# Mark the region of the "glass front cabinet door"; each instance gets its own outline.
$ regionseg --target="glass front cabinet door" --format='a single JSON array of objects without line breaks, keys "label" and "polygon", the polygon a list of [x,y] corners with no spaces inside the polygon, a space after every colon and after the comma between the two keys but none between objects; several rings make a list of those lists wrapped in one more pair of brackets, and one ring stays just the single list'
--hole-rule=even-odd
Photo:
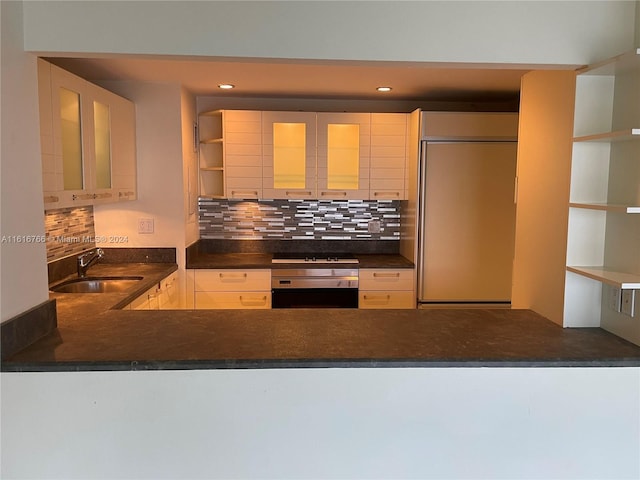
[{"label": "glass front cabinet door", "polygon": [[311,199],[316,198],[316,114],[312,112],[275,112],[265,111],[262,116],[263,126],[262,130],[263,138],[263,190],[265,198],[288,199]]},{"label": "glass front cabinet door", "polygon": [[317,175],[318,195],[319,199],[367,199],[369,192],[370,123],[370,113],[317,113]]}]

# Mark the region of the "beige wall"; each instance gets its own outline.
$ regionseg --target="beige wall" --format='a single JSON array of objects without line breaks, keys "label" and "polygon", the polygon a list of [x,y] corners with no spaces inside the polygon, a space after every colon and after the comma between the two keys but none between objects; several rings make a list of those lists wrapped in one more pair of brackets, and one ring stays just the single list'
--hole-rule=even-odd
[{"label": "beige wall", "polygon": [[563,323],[565,266],[573,126],[575,75],[574,71],[539,71],[526,74],[522,78],[519,128],[517,179],[516,230],[513,276],[512,307],[531,309],[559,324]]}]

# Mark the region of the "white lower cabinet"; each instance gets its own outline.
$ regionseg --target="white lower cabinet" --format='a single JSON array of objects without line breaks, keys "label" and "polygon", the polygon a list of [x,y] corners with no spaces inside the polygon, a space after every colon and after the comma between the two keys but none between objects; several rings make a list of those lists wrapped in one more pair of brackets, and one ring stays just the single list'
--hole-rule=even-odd
[{"label": "white lower cabinet", "polygon": [[159,309],[158,296],[159,288],[157,284],[156,284],[134,300],[124,309],[141,310],[155,310]]},{"label": "white lower cabinet", "polygon": [[181,307],[179,286],[178,281],[178,272],[176,271],[161,281],[158,293],[158,303],[159,309],[177,309]]},{"label": "white lower cabinet", "polygon": [[176,271],[163,279],[127,305],[122,309],[129,310],[148,310],[171,309],[176,309],[180,308],[180,298],[178,286],[178,272]]},{"label": "white lower cabinet", "polygon": [[194,308],[199,309],[271,309],[271,269],[255,269],[249,270],[225,269],[205,270],[194,270],[193,274],[194,282]]},{"label": "white lower cabinet", "polygon": [[359,271],[359,309],[411,309],[416,308],[416,298],[414,284],[414,270],[410,268],[392,269],[365,269],[361,268]]}]

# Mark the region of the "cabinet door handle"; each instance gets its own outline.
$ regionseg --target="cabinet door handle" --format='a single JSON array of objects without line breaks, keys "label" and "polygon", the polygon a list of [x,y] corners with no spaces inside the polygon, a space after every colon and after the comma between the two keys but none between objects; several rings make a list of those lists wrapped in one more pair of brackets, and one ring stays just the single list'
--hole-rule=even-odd
[{"label": "cabinet door handle", "polygon": [[322,191],[321,194],[321,196],[341,196],[345,197],[347,196],[347,192],[345,191]]},{"label": "cabinet door handle", "polygon": [[399,272],[388,273],[374,272],[373,275],[374,278],[397,278],[401,277]]},{"label": "cabinet door handle", "polygon": [[313,192],[309,191],[286,191],[285,194],[287,196],[305,196],[303,197],[311,196]]},{"label": "cabinet door handle", "polygon": [[399,198],[400,196],[400,192],[396,191],[397,192],[374,192],[374,197],[387,198]]},{"label": "cabinet door handle", "polygon": [[74,194],[72,196],[72,200],[86,200],[95,199],[95,195],[93,194],[82,194],[78,195]]},{"label": "cabinet door handle", "polygon": [[387,303],[391,300],[391,295],[369,295],[365,294],[363,297],[365,301],[371,301],[381,303]]},{"label": "cabinet door handle", "polygon": [[258,196],[258,191],[231,191],[231,196],[234,197],[238,197],[242,198],[253,197],[257,198]]},{"label": "cabinet door handle", "polygon": [[267,300],[267,296],[265,295],[261,297],[246,297],[240,294],[239,299],[241,304],[247,306],[261,306],[266,305]]},{"label": "cabinet door handle", "polygon": [[228,281],[241,281],[246,279],[247,277],[247,273],[219,273],[219,278],[223,281],[227,280]]}]

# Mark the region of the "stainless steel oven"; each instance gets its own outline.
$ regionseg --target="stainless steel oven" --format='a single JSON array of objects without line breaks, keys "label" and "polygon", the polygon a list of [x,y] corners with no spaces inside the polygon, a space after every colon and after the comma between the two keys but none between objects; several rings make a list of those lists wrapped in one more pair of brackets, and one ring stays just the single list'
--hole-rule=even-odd
[{"label": "stainless steel oven", "polygon": [[[307,257],[303,260],[295,259],[275,259],[273,263],[280,263],[287,264],[285,268],[276,268],[272,270],[272,308],[358,308],[358,273],[357,260],[353,259],[345,260]],[[300,263],[305,265],[295,266]]]}]

